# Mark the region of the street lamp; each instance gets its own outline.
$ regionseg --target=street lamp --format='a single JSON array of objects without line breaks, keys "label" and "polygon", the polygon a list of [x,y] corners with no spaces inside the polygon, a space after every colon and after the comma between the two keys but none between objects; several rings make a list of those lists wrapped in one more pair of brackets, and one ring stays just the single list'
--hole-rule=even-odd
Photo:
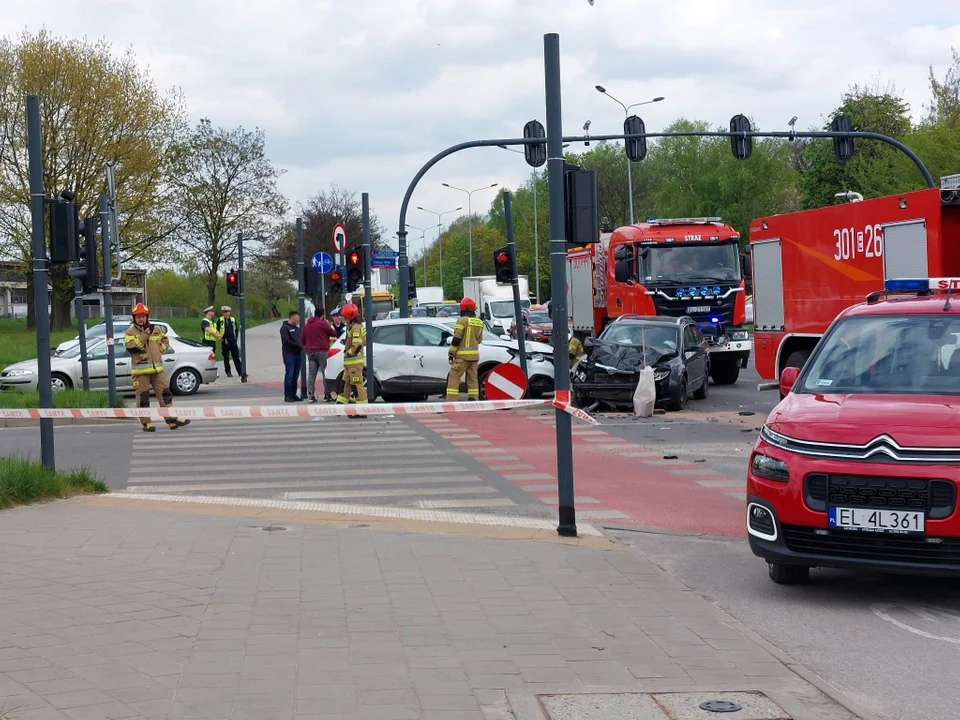
[{"label": "street lamp", "polygon": [[473,190],[466,190],[446,183],[442,183],[443,186],[452,189],[465,193],[468,197],[468,234],[469,256],[469,275],[473,276],[473,267],[472,262],[473,258],[472,247],[472,206],[471,204],[472,194],[479,191],[493,188],[498,186],[498,182]]},{"label": "street lamp", "polygon": [[427,257],[426,249],[425,234],[426,230],[422,228],[408,224],[407,223],[406,227],[421,231],[421,237],[423,252],[423,259],[424,285],[427,281],[427,270],[426,255]]},{"label": "street lamp", "polygon": [[[462,210],[462,206],[449,210],[438,213],[434,211],[426,209],[421,206],[417,206],[417,209],[430,214],[436,215],[438,220],[438,225],[436,226],[438,230],[439,264],[439,279],[441,288],[443,287],[442,266],[442,216],[450,213],[457,212]],[[426,274],[424,279],[426,283]]]},{"label": "street lamp", "polygon": [[[606,89],[600,85],[594,86],[598,92],[605,95],[618,104],[624,109],[625,115],[625,120],[629,115],[629,110],[636,107],[663,101],[665,98],[661,96],[656,97],[650,100],[632,104],[628,106],[608,93]],[[628,172],[628,186],[629,202],[630,224],[634,224],[634,212],[632,182],[632,166],[629,157],[627,162]]]}]

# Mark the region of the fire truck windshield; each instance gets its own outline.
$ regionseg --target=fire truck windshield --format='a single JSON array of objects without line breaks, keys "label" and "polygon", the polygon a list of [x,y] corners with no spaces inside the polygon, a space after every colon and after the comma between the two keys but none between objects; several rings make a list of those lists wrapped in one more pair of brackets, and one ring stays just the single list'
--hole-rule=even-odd
[{"label": "fire truck windshield", "polygon": [[738,247],[737,243],[717,244],[705,244],[662,245],[639,248],[639,280],[645,284],[697,281],[722,282],[739,282],[741,278],[739,260]]},{"label": "fire truck windshield", "polygon": [[803,391],[812,393],[960,395],[960,332],[960,319],[926,315],[886,315],[848,318],[839,322],[825,338],[802,382]]}]

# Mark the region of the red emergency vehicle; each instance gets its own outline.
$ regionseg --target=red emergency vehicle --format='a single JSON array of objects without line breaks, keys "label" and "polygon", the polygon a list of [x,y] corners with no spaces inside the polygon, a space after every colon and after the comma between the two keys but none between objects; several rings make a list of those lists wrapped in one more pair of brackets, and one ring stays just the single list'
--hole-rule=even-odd
[{"label": "red emergency vehicle", "polygon": [[749,332],[743,327],[746,319],[745,285],[742,272],[738,232],[718,217],[705,218],[653,219],[600,235],[599,243],[567,253],[567,305],[574,332],[597,336],[610,321],[625,315],[681,317],[688,316],[695,320],[709,344],[710,373],[715,384],[735,384],[741,368],[747,366],[751,348]]},{"label": "red emergency vehicle", "polygon": [[832,321],[845,309],[862,301],[868,293],[883,289],[885,279],[939,276],[960,274],[960,193],[950,188],[960,183],[960,175],[942,179],[942,190],[932,189],[757,219],[750,224],[750,244],[753,278],[755,366],[762,379],[777,380],[785,367],[802,367]]}]

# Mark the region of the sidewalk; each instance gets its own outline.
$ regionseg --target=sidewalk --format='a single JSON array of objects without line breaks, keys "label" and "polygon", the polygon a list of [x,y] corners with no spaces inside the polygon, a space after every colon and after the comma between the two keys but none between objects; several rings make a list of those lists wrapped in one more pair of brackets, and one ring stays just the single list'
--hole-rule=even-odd
[{"label": "sidewalk", "polygon": [[[424,522],[251,507],[167,503],[102,496],[76,499],[0,512],[0,717],[33,720],[134,718],[286,720],[320,718],[484,720],[730,718],[744,720],[849,720],[855,717],[804,680],[729,617],[636,554],[601,536],[562,540],[552,532],[509,527]],[[720,716],[697,709],[702,700],[732,698],[744,706],[743,712]]]}]

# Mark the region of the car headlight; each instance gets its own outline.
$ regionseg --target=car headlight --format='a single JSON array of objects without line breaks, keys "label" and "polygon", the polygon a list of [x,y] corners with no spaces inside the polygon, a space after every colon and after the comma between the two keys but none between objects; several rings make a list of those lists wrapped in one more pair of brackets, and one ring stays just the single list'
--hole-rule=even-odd
[{"label": "car headlight", "polygon": [[735,331],[730,333],[732,340],[737,341],[745,341],[749,339],[749,331]]},{"label": "car headlight", "polygon": [[654,371],[654,381],[660,381],[666,379],[670,374],[670,369],[658,369]]},{"label": "car headlight", "polygon": [[12,369],[5,372],[4,375],[7,377],[21,376],[34,375],[34,371],[29,369]]},{"label": "car headlight", "polygon": [[752,464],[752,469],[755,475],[766,479],[783,482],[789,481],[789,468],[788,463],[757,452],[754,457]]}]

